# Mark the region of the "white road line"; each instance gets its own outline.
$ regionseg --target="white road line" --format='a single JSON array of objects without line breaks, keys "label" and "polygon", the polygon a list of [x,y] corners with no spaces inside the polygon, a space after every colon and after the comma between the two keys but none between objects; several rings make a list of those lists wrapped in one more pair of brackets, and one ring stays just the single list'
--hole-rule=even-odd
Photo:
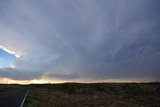
[{"label": "white road line", "polygon": [[26,97],[28,93],[28,89],[23,100],[20,106],[21,107],[23,107],[23,105],[25,101]]}]

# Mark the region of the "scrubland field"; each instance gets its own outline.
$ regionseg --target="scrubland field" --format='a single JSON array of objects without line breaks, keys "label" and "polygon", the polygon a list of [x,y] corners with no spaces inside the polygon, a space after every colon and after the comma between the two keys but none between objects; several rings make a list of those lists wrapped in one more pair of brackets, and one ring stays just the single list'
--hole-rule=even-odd
[{"label": "scrubland field", "polygon": [[94,83],[90,84],[74,83],[54,84],[35,84],[29,85],[29,90],[28,95],[25,102],[27,107],[160,107],[160,84],[159,82],[156,82],[152,83]]},{"label": "scrubland field", "polygon": [[20,88],[24,87],[24,85],[12,84],[0,84],[0,93],[2,93],[10,91],[16,90]]}]

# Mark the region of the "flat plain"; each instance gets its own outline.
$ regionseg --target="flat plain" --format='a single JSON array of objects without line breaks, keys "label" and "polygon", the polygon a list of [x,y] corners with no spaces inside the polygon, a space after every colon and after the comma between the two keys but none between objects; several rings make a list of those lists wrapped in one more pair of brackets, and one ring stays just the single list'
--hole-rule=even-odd
[{"label": "flat plain", "polygon": [[73,83],[53,84],[33,84],[29,85],[29,90],[26,101],[26,106],[29,107],[160,107],[160,83],[158,82],[154,82],[152,83],[92,83],[88,84],[80,83]]}]

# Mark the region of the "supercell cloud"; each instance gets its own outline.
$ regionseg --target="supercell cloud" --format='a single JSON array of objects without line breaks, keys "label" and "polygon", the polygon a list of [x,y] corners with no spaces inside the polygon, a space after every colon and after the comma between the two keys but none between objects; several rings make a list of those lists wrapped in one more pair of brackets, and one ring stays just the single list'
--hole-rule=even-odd
[{"label": "supercell cloud", "polygon": [[10,67],[4,67],[0,68],[0,78],[10,78],[14,80],[27,80],[40,79],[45,76],[46,77],[64,80],[92,80],[123,79],[131,79],[142,78],[156,80],[158,81],[160,77],[160,16],[159,12],[160,8],[160,4],[159,0],[134,0],[130,1],[126,0],[63,0],[29,0],[0,0],[0,45],[9,50],[19,57],[16,58]]}]

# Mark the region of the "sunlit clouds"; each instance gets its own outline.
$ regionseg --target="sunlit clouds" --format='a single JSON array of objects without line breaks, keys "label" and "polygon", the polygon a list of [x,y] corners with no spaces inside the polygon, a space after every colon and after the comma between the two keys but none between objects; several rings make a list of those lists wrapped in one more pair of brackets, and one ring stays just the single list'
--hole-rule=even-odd
[{"label": "sunlit clouds", "polygon": [[0,46],[0,50],[1,49],[9,53],[14,55],[18,58],[21,56],[12,51],[2,46]]}]

